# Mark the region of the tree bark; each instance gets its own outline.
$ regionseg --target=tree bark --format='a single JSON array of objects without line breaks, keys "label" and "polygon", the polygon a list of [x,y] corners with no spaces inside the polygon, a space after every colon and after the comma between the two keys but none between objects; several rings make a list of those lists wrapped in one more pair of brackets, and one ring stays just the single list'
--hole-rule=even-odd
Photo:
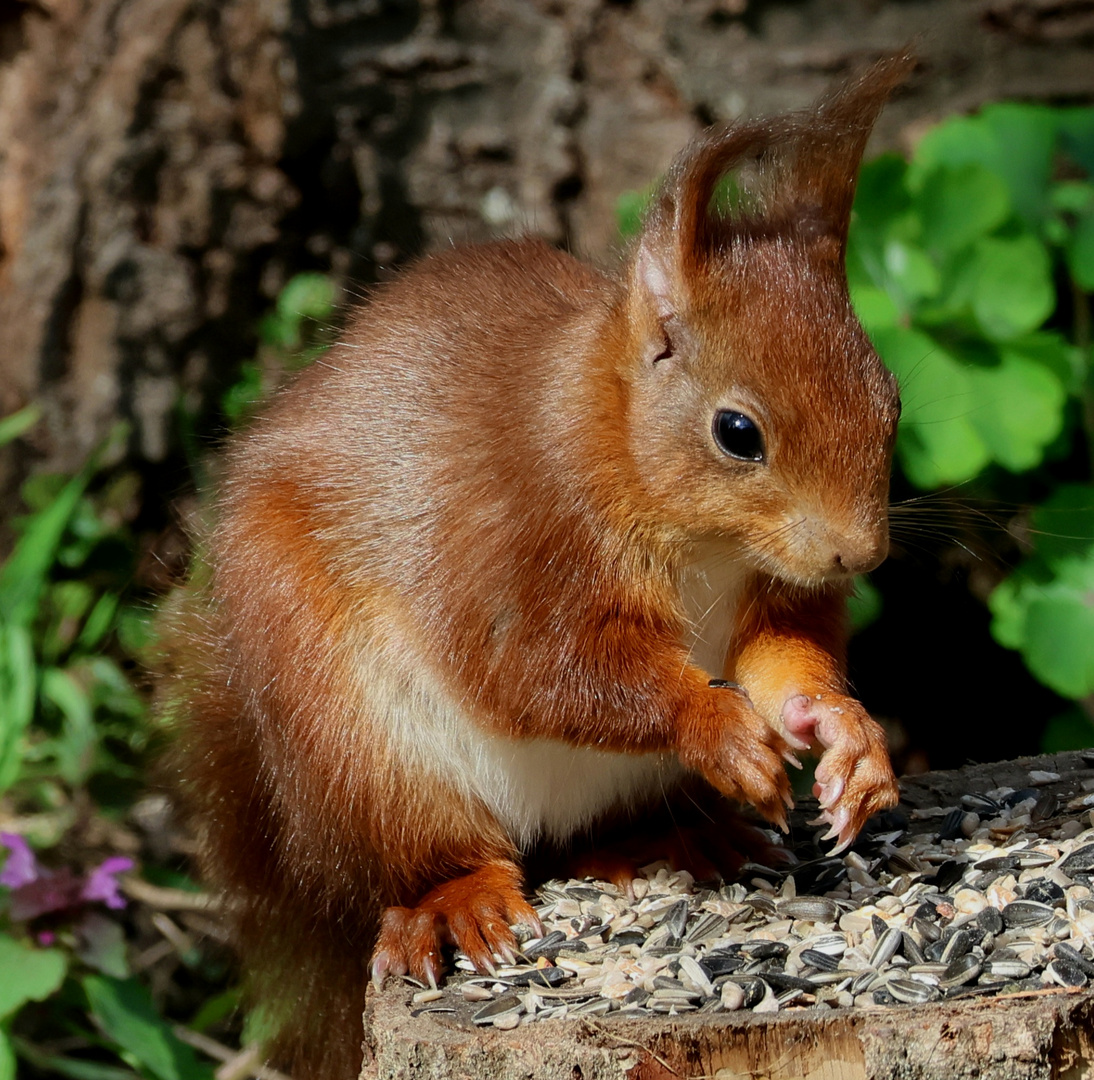
[{"label": "tree bark", "polygon": [[[355,293],[416,253],[453,242],[532,231],[601,261],[618,247],[615,205],[621,192],[650,185],[689,136],[707,122],[804,105],[850,67],[912,40],[923,58],[922,69],[883,117],[875,146],[907,145],[928,122],[992,99],[1090,100],[1094,59],[1089,4],[1068,0],[908,0],[902,3],[763,0],[464,0],[6,0],[0,17],[0,414],[39,399],[48,418],[30,438],[40,466],[73,470],[119,417],[133,425],[128,454],[139,467],[167,469],[169,488],[180,482],[176,409],[181,402],[205,424],[241,360],[254,354],[256,321],[293,271],[330,270]],[[9,490],[28,459],[0,450],[0,490]]]}]

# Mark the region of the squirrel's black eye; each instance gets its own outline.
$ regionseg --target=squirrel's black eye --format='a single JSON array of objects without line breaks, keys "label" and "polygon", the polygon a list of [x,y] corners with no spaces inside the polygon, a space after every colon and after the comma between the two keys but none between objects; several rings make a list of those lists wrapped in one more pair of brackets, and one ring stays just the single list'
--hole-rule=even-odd
[{"label": "squirrel's black eye", "polygon": [[720,449],[729,456],[741,460],[759,462],[763,461],[764,455],[763,439],[758,427],[751,418],[740,412],[729,410],[723,410],[716,413],[713,423],[713,436]]}]

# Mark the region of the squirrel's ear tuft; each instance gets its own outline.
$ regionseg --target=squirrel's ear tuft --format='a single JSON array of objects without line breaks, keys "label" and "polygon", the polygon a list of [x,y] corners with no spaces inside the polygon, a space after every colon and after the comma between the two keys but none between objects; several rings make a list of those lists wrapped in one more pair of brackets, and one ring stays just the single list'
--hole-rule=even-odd
[{"label": "squirrel's ear tuft", "polygon": [[807,243],[825,237],[832,252],[843,258],[857,173],[869,134],[884,103],[916,64],[912,54],[905,52],[886,57],[803,112],[745,124],[714,126],[690,144],[676,159],[648,212],[635,269],[641,283],[644,266],[659,265],[651,281],[666,280],[674,290],[683,288],[690,274],[702,268],[715,253],[730,248],[734,241],[765,235],[785,235]]},{"label": "squirrel's ear tuft", "polygon": [[915,57],[909,52],[902,52],[884,58],[821,100],[810,113],[804,116],[790,147],[783,180],[785,187],[780,200],[820,214],[839,237],[841,252],[846,239],[858,171],[867,142],[880,112],[893,90],[905,80],[915,66]]}]

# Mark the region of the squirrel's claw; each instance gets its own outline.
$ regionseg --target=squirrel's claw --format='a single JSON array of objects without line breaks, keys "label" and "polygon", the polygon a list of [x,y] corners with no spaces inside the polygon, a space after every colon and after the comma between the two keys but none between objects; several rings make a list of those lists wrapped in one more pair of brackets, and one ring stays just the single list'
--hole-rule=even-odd
[{"label": "squirrel's claw", "polygon": [[790,697],[783,706],[783,721],[790,741],[807,740],[822,751],[813,789],[822,811],[815,824],[826,824],[830,827],[822,840],[836,839],[837,843],[831,854],[838,854],[848,848],[872,814],[896,803],[899,793],[889,760],[884,734],[859,702],[845,695],[827,693],[809,696],[803,694]]},{"label": "squirrel's claw", "polygon": [[542,937],[544,930],[537,914],[519,893],[520,871],[513,863],[496,863],[432,889],[414,908],[391,906],[384,913],[379,936],[371,964],[372,981],[379,990],[387,974],[409,974],[436,989],[443,972],[443,948],[453,944],[464,952],[479,971],[496,977],[495,958],[510,964],[517,959],[517,942],[510,925],[526,925]]}]

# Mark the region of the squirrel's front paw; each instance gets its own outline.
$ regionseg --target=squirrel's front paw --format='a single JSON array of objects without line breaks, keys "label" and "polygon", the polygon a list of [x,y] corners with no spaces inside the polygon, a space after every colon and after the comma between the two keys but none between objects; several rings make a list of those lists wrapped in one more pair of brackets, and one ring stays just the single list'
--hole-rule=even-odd
[{"label": "squirrel's front paw", "polygon": [[730,683],[722,687],[712,683],[712,689],[686,715],[681,724],[678,752],[682,764],[698,772],[729,798],[751,805],[768,820],[786,830],[786,808],[793,805],[790,784],[783,765],[784,760],[797,764],[789,743],[754,711],[746,693]]},{"label": "squirrel's front paw", "polygon": [[898,803],[899,791],[890,763],[884,732],[857,700],[841,694],[825,693],[816,695],[795,695],[785,702],[782,716],[789,740],[799,750],[819,745],[823,752],[815,774],[814,793],[820,802],[821,820],[831,826],[824,839],[837,838],[834,854],[849,846],[871,815]]}]

